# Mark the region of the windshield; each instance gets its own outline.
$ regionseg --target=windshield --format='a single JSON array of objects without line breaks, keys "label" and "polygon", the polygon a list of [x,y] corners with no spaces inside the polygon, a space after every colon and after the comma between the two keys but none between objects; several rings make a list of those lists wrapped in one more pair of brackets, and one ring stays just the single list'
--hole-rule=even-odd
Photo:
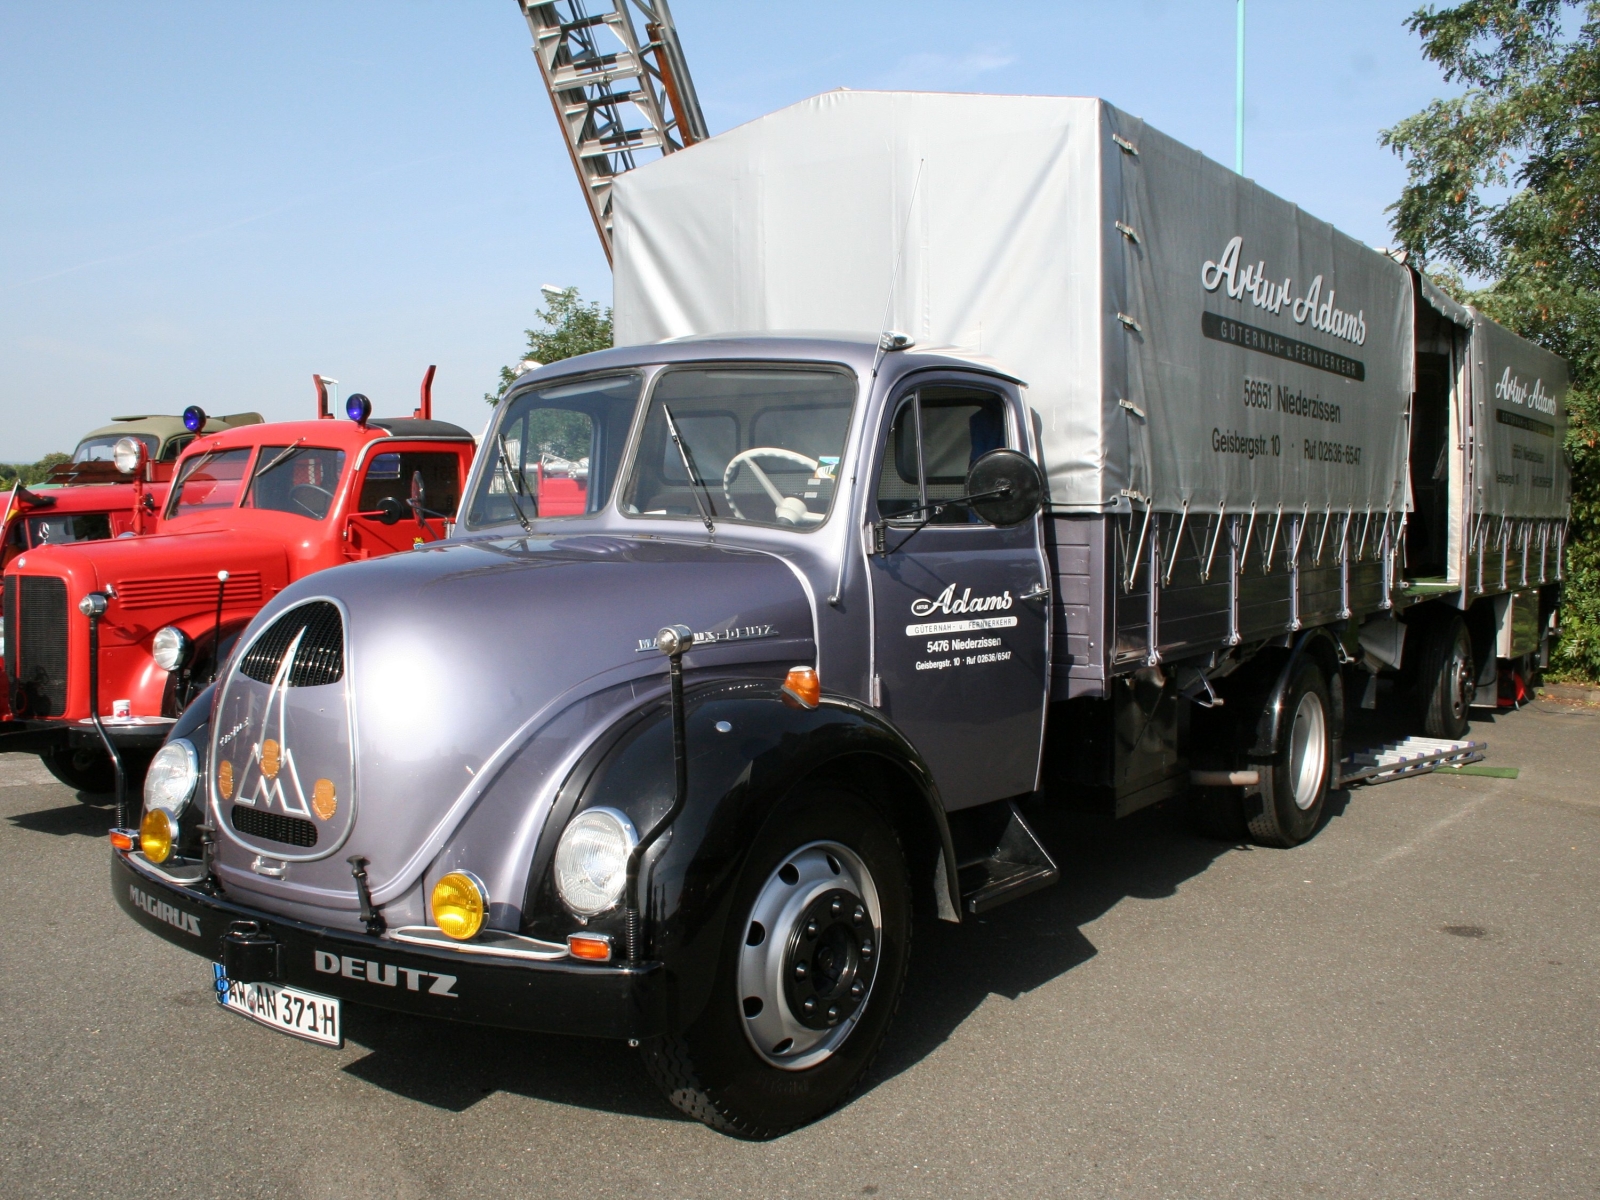
[{"label": "windshield", "polygon": [[112,536],[110,517],[107,513],[83,513],[79,514],[57,514],[27,518],[26,522],[30,546],[36,548],[84,541],[108,539]]},{"label": "windshield", "polygon": [[167,518],[213,509],[232,507],[238,498],[252,448],[241,448],[199,454],[184,463],[180,477],[173,487],[166,514]]},{"label": "windshield", "polygon": [[324,518],[332,505],[345,459],[345,451],[325,448],[281,445],[262,447],[248,497],[248,507],[284,512],[317,520]]},{"label": "windshield", "polygon": [[[709,518],[805,529],[821,524],[830,510],[856,390],[853,377],[841,369],[712,367],[671,370],[662,375],[654,390],[621,509],[628,515]],[[677,439],[672,438],[669,424],[676,426]]]},{"label": "windshield", "polygon": [[156,456],[159,440],[155,435],[129,433],[85,438],[77,446],[72,457],[72,462],[101,461],[109,462],[113,460],[113,453],[115,445],[124,438],[133,438],[145,444],[148,455],[153,460]]},{"label": "windshield", "polygon": [[488,456],[467,513],[466,528],[476,529],[518,522],[519,509],[523,519],[565,517],[597,512],[606,506],[619,466],[639,392],[640,378],[633,374],[564,384],[513,394],[482,453]]}]

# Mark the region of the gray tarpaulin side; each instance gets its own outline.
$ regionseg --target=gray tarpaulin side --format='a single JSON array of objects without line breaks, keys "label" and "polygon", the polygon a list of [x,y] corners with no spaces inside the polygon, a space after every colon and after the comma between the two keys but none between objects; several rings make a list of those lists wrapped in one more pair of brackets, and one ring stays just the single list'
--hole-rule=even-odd
[{"label": "gray tarpaulin side", "polygon": [[1037,413],[1053,508],[1098,511],[1125,504],[1124,489],[1152,497],[1157,508],[1190,511],[1350,508],[1397,511],[1403,504],[1404,407],[1411,388],[1411,284],[1403,267],[1095,99],[838,91],[814,97],[622,175],[615,184],[615,328],[619,345],[708,333],[843,330],[876,336],[885,322],[925,347],[948,346],[984,355],[1028,382],[1028,402]]},{"label": "gray tarpaulin side", "polygon": [[1570,501],[1570,473],[1564,443],[1567,421],[1565,400],[1569,384],[1567,364],[1561,358],[1511,333],[1475,310],[1471,348],[1472,388],[1477,451],[1473,513],[1520,518],[1566,518]]},{"label": "gray tarpaulin side", "polygon": [[1409,273],[1402,266],[1110,105],[1104,106],[1107,215],[1128,227],[1109,244],[1108,288],[1121,314],[1109,328],[1107,384],[1115,385],[1121,371],[1127,392],[1144,417],[1124,408],[1133,489],[1153,497],[1157,509],[1203,511],[1248,509],[1401,511],[1405,507],[1406,411],[1412,384],[1413,307]]}]

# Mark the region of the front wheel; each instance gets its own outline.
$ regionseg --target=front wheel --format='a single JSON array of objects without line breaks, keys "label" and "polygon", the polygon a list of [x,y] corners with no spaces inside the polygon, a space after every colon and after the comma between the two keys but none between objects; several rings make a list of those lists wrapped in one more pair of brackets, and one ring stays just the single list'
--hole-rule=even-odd
[{"label": "front wheel", "polygon": [[865,799],[836,787],[811,788],[767,823],[742,874],[712,993],[705,1010],[685,1032],[650,1041],[641,1047],[648,1072],[678,1109],[720,1131],[751,1139],[772,1138],[823,1115],[849,1096],[876,1055],[900,999],[909,953],[911,903],[905,862],[896,832]]},{"label": "front wheel", "polygon": [[106,803],[115,789],[114,769],[108,756],[102,748],[75,748],[62,746],[40,754],[40,758],[47,770],[59,781],[80,793],[78,798],[86,803],[99,804]]}]

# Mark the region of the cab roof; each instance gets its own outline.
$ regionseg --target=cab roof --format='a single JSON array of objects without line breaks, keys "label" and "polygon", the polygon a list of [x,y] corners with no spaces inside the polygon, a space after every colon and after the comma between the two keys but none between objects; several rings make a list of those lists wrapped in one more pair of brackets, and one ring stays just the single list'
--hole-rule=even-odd
[{"label": "cab roof", "polygon": [[365,427],[350,420],[333,418],[265,423],[203,434],[185,449],[185,457],[199,451],[251,447],[264,444],[287,445],[303,439],[307,445],[354,451],[370,442],[390,438],[399,438],[473,442],[473,437],[466,429],[448,422],[402,417],[370,419]]},{"label": "cab roof", "polygon": [[[163,442],[172,437],[187,436],[188,432],[181,415],[151,414],[137,414],[124,416],[114,416],[111,424],[90,431],[78,440],[103,437],[120,437],[135,433],[146,433],[159,437]],[[209,417],[203,433],[209,434],[246,425],[263,423],[264,419],[260,413],[247,412],[235,414]]]}]

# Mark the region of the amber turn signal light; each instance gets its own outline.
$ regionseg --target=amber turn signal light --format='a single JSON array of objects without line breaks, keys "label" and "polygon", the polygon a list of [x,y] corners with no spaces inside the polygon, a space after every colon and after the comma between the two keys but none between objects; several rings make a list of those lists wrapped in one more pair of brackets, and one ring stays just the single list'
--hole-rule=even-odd
[{"label": "amber turn signal light", "polygon": [[820,680],[814,668],[809,666],[797,666],[790,669],[787,675],[782,688],[783,693],[807,709],[815,709],[820,702]]},{"label": "amber turn signal light", "polygon": [[127,830],[115,829],[109,832],[110,842],[115,849],[123,851],[132,851],[135,847],[133,835]]},{"label": "amber turn signal light", "polygon": [[570,934],[567,940],[569,952],[573,957],[591,961],[609,961],[612,954],[612,939],[605,935],[582,933]]}]

